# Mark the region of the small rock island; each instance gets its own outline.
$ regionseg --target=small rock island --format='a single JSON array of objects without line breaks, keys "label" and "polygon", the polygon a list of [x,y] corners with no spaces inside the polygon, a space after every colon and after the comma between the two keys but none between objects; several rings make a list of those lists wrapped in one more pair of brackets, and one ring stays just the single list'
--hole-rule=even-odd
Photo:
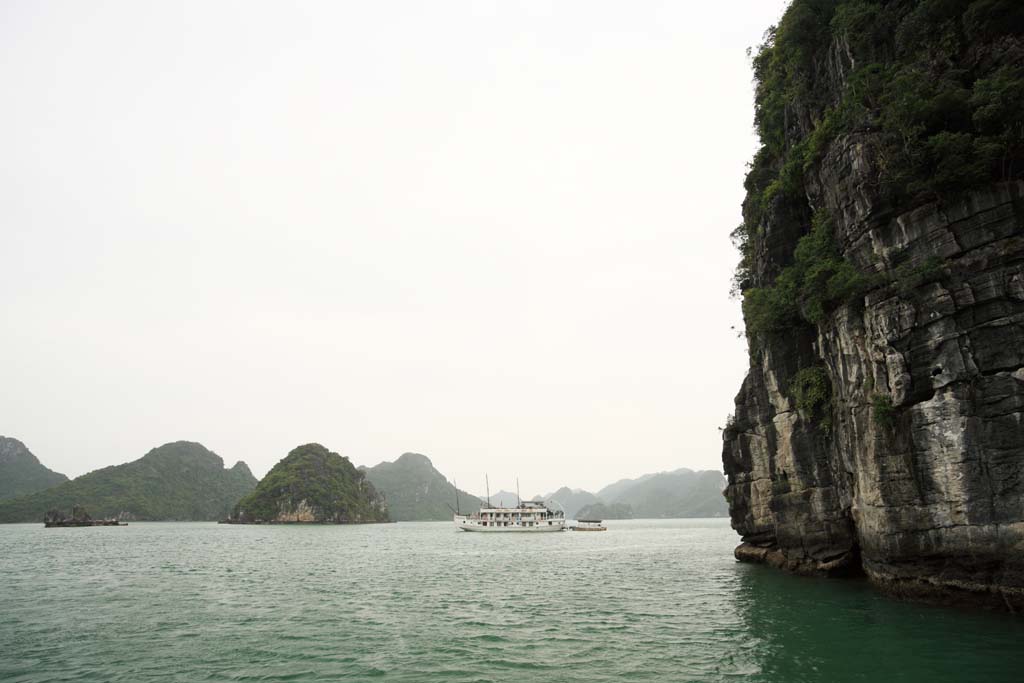
[{"label": "small rock island", "polygon": [[116,519],[92,519],[84,507],[76,505],[72,508],[71,516],[67,516],[63,511],[56,509],[52,509],[47,512],[44,518],[44,525],[46,528],[57,527],[76,527],[99,526],[127,526],[127,524]]},{"label": "small rock island", "polygon": [[254,491],[237,502],[225,524],[272,524],[279,523],[348,524],[390,522],[385,500],[364,475],[348,459],[316,443],[296,447],[259,482]]}]

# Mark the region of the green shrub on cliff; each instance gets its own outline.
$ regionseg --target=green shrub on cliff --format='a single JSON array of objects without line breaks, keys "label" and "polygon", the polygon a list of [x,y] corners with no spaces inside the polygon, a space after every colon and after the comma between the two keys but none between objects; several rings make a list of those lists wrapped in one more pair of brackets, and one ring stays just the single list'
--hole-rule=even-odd
[{"label": "green shrub on cliff", "polygon": [[748,333],[753,336],[789,329],[802,320],[812,324],[820,323],[833,308],[862,294],[870,286],[870,279],[861,273],[850,263],[843,259],[834,241],[832,224],[826,213],[819,211],[813,219],[811,232],[799,240],[794,255],[794,264],[783,269],[772,285],[759,288],[750,288],[744,292],[743,307]]},{"label": "green shrub on cliff", "polygon": [[897,411],[891,399],[888,395],[880,394],[873,394],[872,399],[873,419],[876,425],[887,430],[892,429],[896,422],[897,416]]},{"label": "green shrub on cliff", "polygon": [[820,428],[827,432],[831,430],[832,423],[831,408],[831,385],[825,367],[815,366],[801,369],[794,376],[790,384],[790,395],[793,400],[798,411],[803,417],[816,421]]}]

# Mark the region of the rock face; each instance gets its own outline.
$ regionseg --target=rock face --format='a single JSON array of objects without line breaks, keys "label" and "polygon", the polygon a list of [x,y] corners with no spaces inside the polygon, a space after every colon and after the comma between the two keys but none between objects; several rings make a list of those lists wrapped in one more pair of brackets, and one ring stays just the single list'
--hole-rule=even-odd
[{"label": "rock face", "polygon": [[37,492],[57,485],[69,480],[65,475],[51,471],[42,464],[21,441],[0,435],[0,500],[12,498]]},{"label": "rock face", "polygon": [[[877,585],[900,595],[932,596],[1024,610],[1024,183],[1012,178],[910,199],[884,193],[885,158],[881,126],[842,131],[806,167],[800,197],[774,196],[760,211],[751,184],[744,215],[750,230],[750,285],[769,286],[789,264],[813,212],[825,212],[842,257],[868,278],[865,292],[833,306],[813,325],[805,321],[780,334],[750,335],[750,370],[737,397],[735,414],[724,432],[723,458],[732,525],[743,537],[735,556],[805,573],[864,572]],[[810,100],[835,104],[845,91],[856,61],[849,37],[835,36],[818,53]],[[823,118],[823,105],[797,99],[791,105],[785,134],[790,150],[810,137]],[[827,403],[819,413],[800,409],[793,388],[800,371],[819,367],[827,379]],[[966,41],[963,50],[963,70],[977,69],[987,53]]]},{"label": "rock face", "polygon": [[480,503],[479,499],[464,491],[459,491],[457,502],[455,487],[433,465],[427,456],[416,453],[405,453],[393,462],[383,462],[371,468],[360,468],[376,489],[385,496],[390,517],[395,521],[439,521],[452,519],[452,508],[458,507],[464,512],[476,512]]},{"label": "rock face", "polygon": [[254,491],[240,500],[233,509],[227,522],[244,524],[275,523],[317,523],[340,524],[383,522],[389,521],[387,506],[384,498],[362,472],[355,468],[348,459],[328,450],[323,445],[313,443],[297,447],[276,465],[257,485]]},{"label": "rock face", "polygon": [[175,520],[208,521],[223,519],[237,500],[254,488],[256,481],[244,462],[238,462],[231,468],[225,468],[223,459],[196,442],[177,441],[153,449],[140,459],[120,465],[103,468],[45,490],[0,503],[0,522],[37,522],[51,509],[66,509],[77,504],[88,508],[96,517],[157,521]]}]

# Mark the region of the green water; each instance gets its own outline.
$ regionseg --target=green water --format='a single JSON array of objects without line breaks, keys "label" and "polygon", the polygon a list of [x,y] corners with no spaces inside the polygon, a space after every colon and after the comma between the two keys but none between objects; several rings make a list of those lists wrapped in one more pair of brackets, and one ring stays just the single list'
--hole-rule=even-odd
[{"label": "green water", "polygon": [[135,524],[121,528],[44,529],[39,525],[0,525],[0,681],[366,681],[731,681],[1024,681],[1024,619],[894,602],[874,593],[865,584],[806,579],[735,563],[730,553],[737,539],[724,520],[613,521],[608,532],[516,535],[458,533],[447,522],[360,526],[231,526],[211,524]]}]

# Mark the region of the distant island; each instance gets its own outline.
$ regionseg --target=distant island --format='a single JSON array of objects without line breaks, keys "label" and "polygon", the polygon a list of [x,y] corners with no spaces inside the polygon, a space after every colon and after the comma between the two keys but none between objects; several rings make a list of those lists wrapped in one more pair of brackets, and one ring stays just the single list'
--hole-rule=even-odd
[{"label": "distant island", "polygon": [[228,470],[219,456],[198,443],[178,441],[155,448],[138,460],[124,464],[107,467],[43,490],[0,502],[0,523],[27,522],[41,522],[48,511],[55,509],[67,509],[76,505],[86,508],[98,517],[156,521],[176,520],[213,521],[224,518],[239,499],[255,487],[256,480],[244,462],[238,462]]},{"label": "distant island", "polygon": [[727,483],[722,473],[715,470],[696,471],[684,468],[673,471],[647,474],[635,479],[622,479],[601,489],[595,494],[583,490],[564,487],[546,496],[537,496],[533,500],[554,501],[563,508],[568,518],[626,519],[639,518],[696,518],[728,516],[728,505],[722,493]]},{"label": "distant island", "polygon": [[47,512],[43,520],[45,528],[60,527],[78,527],[101,526],[126,526],[126,523],[113,518],[109,519],[93,519],[82,506],[74,506],[70,515],[66,514],[60,510],[54,509]]},{"label": "distant island", "polygon": [[459,491],[457,499],[456,488],[434,466],[427,456],[416,453],[405,453],[393,462],[383,462],[373,467],[360,469],[379,492],[385,496],[390,517],[395,521],[440,521],[452,519],[453,509],[461,505],[467,510],[474,511],[479,507],[480,499],[464,491]]},{"label": "distant island", "polygon": [[257,485],[255,489],[236,504],[226,522],[233,524],[312,523],[329,524],[347,524],[385,522],[390,521],[385,500],[361,471],[354,467],[348,459],[315,442],[297,447],[273,467]]},{"label": "distant island", "polygon": [[68,481],[68,476],[53,471],[44,466],[20,440],[0,435],[0,501],[10,499],[44,490]]},{"label": "distant island", "polygon": [[[456,488],[423,453],[406,452],[393,461],[358,469],[346,458],[312,442],[292,450],[259,483],[243,461],[225,469],[223,459],[197,442],[177,441],[155,448],[138,460],[97,470],[72,480],[48,469],[19,440],[0,436],[0,489],[29,492],[0,501],[0,523],[39,522],[48,516],[75,518],[56,511],[74,508],[93,511],[97,518],[142,521],[223,521],[231,523],[359,523],[393,521],[451,521],[455,507],[470,513],[482,506],[484,498]],[[534,496],[532,500],[556,503],[570,519],[582,517],[610,519],[726,516],[725,480],[721,472],[681,469],[620,480],[593,493],[564,486],[545,496]],[[491,505],[515,505],[519,494],[501,489],[490,496]]]},{"label": "distant island", "polygon": [[613,503],[609,504],[601,502],[597,502],[585,506],[577,511],[573,518],[587,520],[606,520],[611,519],[615,520],[630,519],[634,519],[634,513],[632,508],[629,504],[623,503]]}]

